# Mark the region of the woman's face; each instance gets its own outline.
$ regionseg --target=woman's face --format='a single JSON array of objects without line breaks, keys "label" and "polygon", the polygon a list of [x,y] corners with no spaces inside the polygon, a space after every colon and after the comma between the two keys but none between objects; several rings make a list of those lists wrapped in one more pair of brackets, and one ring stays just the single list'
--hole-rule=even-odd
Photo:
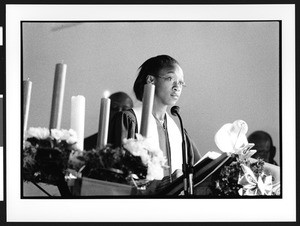
[{"label": "woman's face", "polygon": [[185,85],[183,72],[180,66],[176,64],[174,66],[166,68],[160,70],[158,77],[155,77],[155,101],[163,105],[174,106],[179,99],[182,91],[182,89]]}]

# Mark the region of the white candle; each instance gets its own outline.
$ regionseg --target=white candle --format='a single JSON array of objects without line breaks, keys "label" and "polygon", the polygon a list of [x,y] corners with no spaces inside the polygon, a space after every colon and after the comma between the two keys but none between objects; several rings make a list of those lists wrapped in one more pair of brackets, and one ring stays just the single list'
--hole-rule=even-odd
[{"label": "white candle", "polygon": [[32,82],[28,79],[24,81],[23,82],[23,118],[24,122],[23,126],[24,136],[27,129],[28,120],[30,104],[31,96]]},{"label": "white candle", "polygon": [[99,120],[98,134],[97,141],[97,146],[95,147],[102,149],[107,145],[108,133],[109,125],[109,121],[110,109],[111,101],[109,98],[105,97],[104,97],[102,98],[101,99],[100,113]]},{"label": "white candle", "polygon": [[142,103],[143,101],[142,114],[141,123],[140,134],[145,137],[149,136],[148,135],[149,121],[152,113],[154,97],[155,86],[153,84],[149,83],[144,85],[144,89]]},{"label": "white candle", "polygon": [[63,102],[65,85],[66,73],[67,66],[68,65],[59,63],[60,64],[56,64],[55,74],[54,81],[53,89],[52,102],[51,110],[50,123],[50,129],[54,128],[56,129],[60,129],[62,112],[63,106]]},{"label": "white candle", "polygon": [[71,99],[71,124],[70,128],[77,132],[77,146],[79,150],[83,150],[84,139],[84,135],[85,115],[85,97],[80,95],[76,96],[72,96]]}]

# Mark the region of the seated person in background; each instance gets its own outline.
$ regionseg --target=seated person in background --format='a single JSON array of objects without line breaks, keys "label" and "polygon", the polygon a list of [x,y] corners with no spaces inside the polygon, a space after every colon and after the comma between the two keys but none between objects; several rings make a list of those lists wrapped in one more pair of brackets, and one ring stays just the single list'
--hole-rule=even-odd
[{"label": "seated person in background", "polygon": [[[155,85],[155,90],[152,114],[149,123],[149,140],[153,146],[161,149],[167,160],[166,164],[171,167],[164,170],[164,178],[167,178],[168,184],[181,175],[178,170],[182,169],[182,138],[180,130],[174,120],[169,115],[167,112],[167,108],[174,106],[179,99],[185,85],[183,72],[178,62],[170,56],[164,55],[157,56],[147,60],[140,66],[137,77],[135,81],[133,89],[138,100],[142,101],[144,89],[144,85],[151,83]],[[135,134],[139,132],[141,121],[142,105],[129,110],[118,113],[112,121],[111,140],[115,146],[121,146],[123,138],[135,138]],[[185,130],[187,141],[187,145],[193,164],[197,162],[201,157],[199,152]],[[163,178],[157,178],[157,180],[161,180]],[[166,180],[162,180],[164,184]]]},{"label": "seated person in background", "polygon": [[[110,111],[110,115],[109,124],[111,124],[111,121],[115,114],[118,112],[125,110],[131,109],[133,106],[133,102],[129,95],[124,92],[117,92],[112,94],[111,94],[109,98],[111,99]],[[84,139],[84,149],[87,150],[91,150],[91,149],[96,147],[97,141],[98,133],[96,133]]]},{"label": "seated person in background", "polygon": [[267,132],[261,131],[256,131],[254,132],[248,136],[248,141],[249,143],[253,143],[256,145],[251,149],[257,150],[257,152],[251,157],[257,159],[258,157],[271,164],[278,165],[276,161],[272,158],[274,158],[276,153],[276,149],[274,145],[273,147],[273,142],[271,137]]}]

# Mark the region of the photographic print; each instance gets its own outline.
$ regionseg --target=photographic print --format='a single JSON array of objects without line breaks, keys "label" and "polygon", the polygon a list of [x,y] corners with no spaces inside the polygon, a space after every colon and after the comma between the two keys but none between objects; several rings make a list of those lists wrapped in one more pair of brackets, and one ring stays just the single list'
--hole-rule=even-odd
[{"label": "photographic print", "polygon": [[[293,210],[289,216],[279,211],[272,204],[287,205],[295,196],[292,178],[286,175],[295,175],[294,155],[296,149],[287,137],[293,137],[294,111],[285,111],[294,107],[287,99],[293,98],[294,58],[292,51],[294,46],[292,4],[281,7],[269,5],[272,15],[258,13],[259,6],[248,7],[241,5],[232,6],[120,5],[98,5],[94,7],[83,5],[33,5],[27,8],[19,5],[7,6],[8,37],[14,33],[14,38],[7,41],[7,49],[10,54],[7,60],[7,93],[15,92],[15,97],[9,96],[8,110],[14,109],[14,113],[7,116],[8,123],[15,125],[7,130],[8,149],[22,150],[8,152],[8,160],[16,159],[22,165],[8,163],[8,173],[14,175],[6,183],[20,189],[16,192],[8,192],[8,219],[43,221],[51,220],[44,212],[59,202],[54,211],[72,206],[88,206],[89,211],[84,211],[84,216],[75,214],[69,221],[76,221],[82,218],[94,221],[109,221],[113,214],[107,210],[114,206],[135,208],[142,205],[143,209],[137,218],[131,217],[124,212],[120,213],[120,220],[128,221],[151,220],[146,213],[155,206],[155,202],[163,203],[162,207],[156,207],[156,220],[164,221],[163,205],[169,205],[173,212],[182,204],[189,206],[170,221],[216,221],[215,211],[219,220],[225,220],[229,210],[226,206],[242,205],[247,209],[254,205],[269,206],[275,214],[260,213],[255,216],[244,215],[242,208],[234,216],[238,220],[276,221],[294,219]],[[12,211],[12,208],[23,208],[28,205],[38,205],[42,200],[44,204],[39,215],[25,217]],[[12,139],[12,128],[19,128],[20,137]],[[92,209],[108,213],[100,219]],[[200,216],[185,217],[200,211],[207,213]],[[37,12],[34,17],[30,16],[32,11]]]}]

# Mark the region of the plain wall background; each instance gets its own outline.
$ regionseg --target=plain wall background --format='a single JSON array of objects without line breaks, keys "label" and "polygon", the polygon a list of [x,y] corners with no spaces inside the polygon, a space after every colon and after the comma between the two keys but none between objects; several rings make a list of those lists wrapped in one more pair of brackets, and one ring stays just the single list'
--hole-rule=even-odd
[{"label": "plain wall background", "polygon": [[136,76],[137,68],[148,58],[162,54],[167,54],[178,60],[184,72],[187,85],[178,103],[186,128],[198,147],[202,154],[212,150],[217,150],[214,140],[214,135],[222,125],[241,119],[247,122],[249,129],[247,135],[256,130],[264,130],[270,133],[277,149],[275,160],[279,161],[280,140],[279,107],[280,70],[279,63],[279,22],[121,22],[69,23],[23,23],[22,43],[23,47],[23,79],[30,78],[33,84],[29,116],[28,127],[49,127],[55,64],[62,62],[68,64],[62,121],[61,127],[66,129],[70,128],[70,118],[71,96],[82,95],[86,97],[85,137],[97,132],[100,108],[100,100],[104,91],[108,90],[112,93],[118,91],[125,91],[136,101],[132,88]]}]

